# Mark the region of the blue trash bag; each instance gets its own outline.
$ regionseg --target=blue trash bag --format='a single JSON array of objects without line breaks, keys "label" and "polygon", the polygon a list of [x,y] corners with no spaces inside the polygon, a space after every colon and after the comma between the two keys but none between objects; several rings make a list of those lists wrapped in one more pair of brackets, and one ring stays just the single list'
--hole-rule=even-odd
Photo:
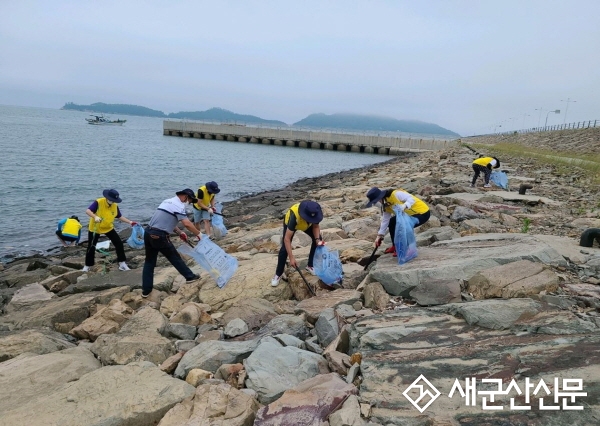
[{"label": "blue trash bag", "polygon": [[214,278],[219,288],[223,288],[235,273],[238,267],[238,262],[236,258],[226,253],[216,244],[203,234],[201,241],[193,248],[183,243],[178,249],[179,252],[191,257]]},{"label": "blue trash bag", "polygon": [[490,176],[490,181],[496,185],[497,186],[502,188],[506,190],[508,190],[509,185],[508,182],[508,177],[506,173],[501,171],[493,171]]},{"label": "blue trash bag", "polygon": [[326,246],[317,246],[315,252],[313,264],[315,273],[323,283],[330,286],[337,283],[341,283],[343,276],[342,264],[340,260],[338,251],[329,251]]},{"label": "blue trash bag", "polygon": [[134,249],[142,249],[144,246],[144,229],[141,225],[137,224],[133,227],[131,235],[127,241],[129,246]]},{"label": "blue trash bag", "polygon": [[401,265],[418,256],[417,245],[414,230],[414,225],[418,223],[418,219],[414,218],[406,213],[396,206],[393,207],[396,215],[396,224],[394,240],[398,262]]},{"label": "blue trash bag", "polygon": [[[225,236],[228,232],[224,224],[222,215],[213,214],[211,221],[214,233],[217,238],[221,238]],[[215,213],[221,213],[222,209],[222,203],[215,203]]]}]

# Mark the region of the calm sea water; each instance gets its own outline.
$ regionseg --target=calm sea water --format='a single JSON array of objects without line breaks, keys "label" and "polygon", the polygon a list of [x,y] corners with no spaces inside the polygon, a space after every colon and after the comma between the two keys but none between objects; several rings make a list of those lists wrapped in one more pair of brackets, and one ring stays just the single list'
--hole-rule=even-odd
[{"label": "calm sea water", "polygon": [[194,190],[209,180],[217,181],[221,189],[218,200],[229,201],[250,193],[279,188],[299,179],[363,166],[387,160],[385,156],[315,150],[162,136],[162,119],[143,117],[112,115],[113,119],[128,119],[124,126],[93,126],[85,123],[89,113],[48,109],[0,106],[0,260],[44,251],[60,244],[54,233],[59,219],[75,214],[87,225],[85,211],[91,202],[102,195],[103,188],[116,188],[123,200],[119,208],[127,218],[136,221],[147,221],[162,200],[174,196],[175,191],[188,187]]}]

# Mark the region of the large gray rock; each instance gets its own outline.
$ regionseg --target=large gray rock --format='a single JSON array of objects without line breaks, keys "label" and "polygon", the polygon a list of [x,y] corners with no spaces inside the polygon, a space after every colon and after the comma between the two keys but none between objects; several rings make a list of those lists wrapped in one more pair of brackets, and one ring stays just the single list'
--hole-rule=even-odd
[{"label": "large gray rock", "polygon": [[175,372],[175,376],[184,379],[191,369],[198,368],[215,373],[222,364],[232,364],[239,363],[250,355],[255,350],[258,345],[258,340],[251,340],[249,341],[232,342],[218,341],[205,341],[200,343],[184,355],[179,364]]},{"label": "large gray rock", "polygon": [[57,294],[61,297],[74,294],[111,289],[120,287],[124,287],[128,292],[132,289],[141,287],[143,267],[122,273],[124,271],[114,270],[110,271],[105,274],[95,274],[84,280],[79,281],[66,287],[66,288],[62,290]]},{"label": "large gray rock", "polygon": [[283,314],[275,317],[265,326],[255,333],[250,335],[249,338],[253,338],[269,336],[274,336],[280,334],[287,334],[298,338],[302,340],[306,339],[309,335],[309,330],[302,317],[289,314]]},{"label": "large gray rock", "polygon": [[101,309],[92,316],[76,327],[75,327],[68,333],[80,339],[87,339],[94,342],[100,335],[114,333],[118,331],[123,323],[134,314],[133,310],[119,299],[113,299],[108,306]]},{"label": "large gray rock", "polygon": [[335,312],[333,308],[329,308],[320,313],[318,320],[317,320],[315,324],[315,331],[321,345],[324,347],[328,346],[337,336],[339,332],[339,327],[337,319]]},{"label": "large gray rock", "polygon": [[249,331],[248,325],[240,318],[235,318],[227,323],[224,329],[224,335],[230,337],[234,337],[245,334]]},{"label": "large gray rock", "polygon": [[480,272],[471,278],[468,282],[467,289],[474,297],[479,299],[500,297],[504,298],[525,297],[543,292],[554,292],[558,287],[558,277],[550,270],[544,267],[544,265],[526,260],[519,261],[497,266]]},{"label": "large gray rock", "polygon": [[75,345],[67,340],[62,334],[46,329],[33,329],[7,335],[0,338],[0,362],[8,360],[24,353],[36,354],[40,355],[75,347]]},{"label": "large gray rock", "polygon": [[158,423],[171,408],[181,401],[194,395],[195,388],[186,383],[170,377],[150,362],[140,362],[122,366],[110,366],[98,369],[82,376],[79,380],[63,385],[52,393],[41,387],[39,398],[33,398],[20,406],[14,406],[3,414],[0,425],[8,425],[25,424],[29,426],[57,425],[66,426],[88,425],[93,426],[146,426]]},{"label": "large gray rock", "polygon": [[197,328],[191,325],[179,323],[170,323],[168,326],[169,335],[177,338],[183,340],[193,340],[196,336],[197,332]]},{"label": "large gray rock", "polygon": [[270,403],[280,397],[283,392],[297,385],[303,381],[319,374],[329,373],[328,364],[322,356],[290,346],[284,347],[272,339],[261,343],[251,355],[243,362],[247,372],[246,387],[254,390],[258,393],[260,402],[264,404]]},{"label": "large gray rock", "polygon": [[[325,425],[328,417],[335,410],[339,408],[343,401],[350,396],[358,394],[355,385],[345,383],[336,373],[329,373],[310,378],[300,383],[283,393],[282,397],[258,410],[255,426]],[[361,423],[350,423],[354,426]]]},{"label": "large gray rock", "polygon": [[440,305],[443,304],[461,302],[461,282],[458,280],[453,280],[434,280],[423,282],[416,286],[410,293],[410,297],[422,306]]},{"label": "large gray rock", "polygon": [[203,425],[242,426],[252,426],[259,406],[255,399],[225,383],[206,383],[197,387],[193,398],[185,400],[174,407],[163,417],[158,426],[199,426]]},{"label": "large gray rock", "polygon": [[459,222],[470,219],[476,219],[480,217],[480,215],[471,209],[466,207],[457,206],[452,214],[450,219],[455,222]]},{"label": "large gray rock", "polygon": [[330,426],[363,426],[366,422],[361,417],[360,405],[358,397],[355,395],[350,395],[343,404],[341,408],[329,416],[329,420]]},{"label": "large gray rock", "polygon": [[149,361],[159,365],[176,352],[173,343],[162,335],[168,333],[168,319],[158,311],[149,307],[144,307],[128,320],[116,334],[106,334],[99,336],[90,349],[99,357],[104,364],[128,364],[135,361]]},{"label": "large gray rock", "polygon": [[[52,394],[60,389],[66,384],[78,380],[87,373],[100,368],[100,364],[89,350],[77,347],[42,355],[24,354],[10,360],[0,363],[0,414],[0,425],[26,425],[32,424],[23,420],[12,423],[6,422],[5,415],[9,410],[28,405],[45,396]],[[42,407],[29,407],[33,412],[38,413]]]},{"label": "large gray rock", "polygon": [[552,265],[566,265],[564,258],[557,253],[554,249],[534,236],[523,234],[482,234],[473,236],[438,242],[428,247],[420,248],[418,257],[403,265],[399,266],[396,258],[384,256],[374,265],[369,274],[370,280],[380,282],[389,294],[407,297],[411,290],[420,283],[432,280],[449,279],[468,280],[479,272],[500,265],[524,259]]},{"label": "large gray rock", "polygon": [[[537,385],[541,379],[551,386],[555,377],[572,378],[583,378],[583,388],[589,394],[600,388],[600,356],[589,356],[600,348],[600,333],[560,335],[521,333],[515,334],[513,330],[492,330],[466,324],[463,320],[423,308],[417,308],[360,319],[351,325],[350,331],[353,350],[360,349],[362,356],[361,370],[363,379],[360,394],[361,401],[369,401],[372,405],[370,420],[386,425],[463,424],[467,425],[490,424],[540,424],[556,426],[567,424],[595,424],[600,401],[579,396],[574,405],[584,405],[584,409],[576,412],[563,410],[549,412],[538,410],[540,395],[532,396],[531,404],[533,417],[523,417],[523,412],[509,411],[510,398],[519,398],[514,390],[498,399],[498,405],[504,405],[504,411],[482,411],[480,397],[476,406],[466,406],[464,398],[449,398],[448,395],[457,378],[464,390],[466,377],[477,377],[477,390],[482,386],[480,378],[503,376],[503,390],[512,379],[524,391],[526,376]],[[421,374],[442,393],[422,414],[402,394]],[[423,328],[403,337],[393,333],[381,333],[377,348],[362,341],[376,331],[403,325]],[[544,405],[549,402],[544,393]],[[417,385],[426,385],[422,380]]]},{"label": "large gray rock", "polygon": [[226,311],[221,319],[222,324],[226,324],[230,321],[236,318],[242,319],[248,326],[250,330],[262,327],[275,317],[278,315],[273,304],[265,299],[253,298],[248,298],[235,304]]},{"label": "large gray rock", "polygon": [[444,226],[442,227],[429,229],[416,235],[417,246],[421,247],[424,246],[428,246],[438,241],[444,241],[459,238],[460,234],[453,229],[452,227],[448,226]]},{"label": "large gray rock", "polygon": [[9,304],[5,307],[5,311],[8,313],[16,311],[36,305],[40,302],[47,301],[56,297],[56,295],[48,291],[41,285],[37,283],[33,283],[24,286],[15,292]]},{"label": "large gray rock", "polygon": [[365,285],[364,292],[364,297],[365,301],[364,306],[367,308],[374,308],[380,310],[385,310],[390,300],[390,296],[379,282],[373,282]]},{"label": "large gray rock", "polygon": [[308,321],[315,323],[320,313],[328,308],[334,308],[341,304],[347,304],[352,305],[354,302],[362,300],[362,294],[355,290],[339,289],[319,295],[302,301],[296,305],[296,313],[306,313]]}]

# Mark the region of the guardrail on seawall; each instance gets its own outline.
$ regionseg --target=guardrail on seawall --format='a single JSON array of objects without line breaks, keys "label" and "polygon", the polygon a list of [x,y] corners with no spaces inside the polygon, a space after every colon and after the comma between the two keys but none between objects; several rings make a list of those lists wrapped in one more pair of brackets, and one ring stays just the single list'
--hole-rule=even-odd
[{"label": "guardrail on seawall", "polygon": [[396,137],[392,136],[368,135],[353,133],[330,132],[307,130],[300,130],[293,128],[270,128],[230,124],[219,124],[164,120],[163,125],[163,135],[222,140],[234,142],[256,143],[270,145],[289,146],[340,151],[372,153],[388,155],[397,155],[407,152],[434,151],[441,150],[457,144],[455,140],[428,138]]}]

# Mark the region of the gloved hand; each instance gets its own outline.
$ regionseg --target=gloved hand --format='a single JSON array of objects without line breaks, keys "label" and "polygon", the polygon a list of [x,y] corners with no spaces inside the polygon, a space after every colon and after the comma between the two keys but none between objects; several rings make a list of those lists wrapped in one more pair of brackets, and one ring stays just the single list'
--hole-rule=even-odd
[{"label": "gloved hand", "polygon": [[94,220],[96,223],[100,223],[102,220],[102,218],[97,216],[94,218]]},{"label": "gloved hand", "polygon": [[214,214],[215,210],[211,207],[207,209],[209,210],[208,211],[211,215]]},{"label": "gloved hand", "polygon": [[200,242],[202,238],[201,239],[201,234],[197,234],[199,235],[195,236],[194,241],[196,242]]},{"label": "gloved hand", "polygon": [[137,222],[132,221],[131,224],[132,228],[133,227],[137,225]]},{"label": "gloved hand", "polygon": [[384,237],[379,235],[375,238],[374,247],[380,247],[382,243]]},{"label": "gloved hand", "polygon": [[326,244],[323,240],[319,240],[317,243],[318,246],[324,246]]},{"label": "gloved hand", "polygon": [[401,211],[403,211],[407,208],[406,204],[402,203],[404,204],[401,204],[397,207],[399,207]]},{"label": "gloved hand", "polygon": [[179,236],[182,241],[187,242],[188,240],[188,236],[183,231]]}]

